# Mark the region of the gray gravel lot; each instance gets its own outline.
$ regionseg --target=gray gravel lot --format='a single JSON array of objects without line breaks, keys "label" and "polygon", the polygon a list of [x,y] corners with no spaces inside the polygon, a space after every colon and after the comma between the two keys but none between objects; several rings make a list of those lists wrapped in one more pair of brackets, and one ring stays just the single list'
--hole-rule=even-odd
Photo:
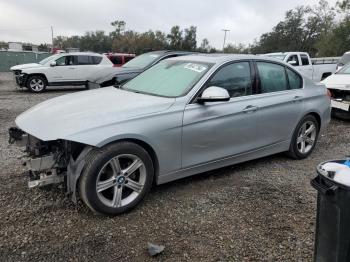
[{"label": "gray gravel lot", "polygon": [[[315,151],[310,158],[300,161],[294,161],[281,154],[205,173],[153,188],[144,202],[131,212],[114,218],[95,216],[81,204],[75,205],[66,197],[62,189],[43,190],[37,189],[29,190],[26,185],[26,177],[22,176],[23,169],[18,158],[22,154],[17,149],[7,144],[7,129],[14,124],[15,117],[23,111],[40,102],[53,97],[77,91],[80,89],[51,89],[39,95],[17,90],[9,73],[0,73],[0,249],[1,261],[23,261],[34,260],[57,261],[193,261],[311,261],[313,252],[313,238],[315,222],[316,191],[310,186],[310,179],[315,176],[315,166],[324,160],[344,157],[349,152],[350,140],[349,123],[333,119],[326,133],[321,136]],[[147,254],[147,241],[165,245],[165,251],[156,258],[150,258]]]}]

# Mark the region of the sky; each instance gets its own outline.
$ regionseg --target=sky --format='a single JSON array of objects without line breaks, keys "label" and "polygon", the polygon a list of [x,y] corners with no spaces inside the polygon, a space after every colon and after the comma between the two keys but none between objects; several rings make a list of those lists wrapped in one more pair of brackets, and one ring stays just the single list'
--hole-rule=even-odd
[{"label": "sky", "polygon": [[[254,39],[258,39],[260,35],[271,30],[284,16],[286,11],[300,5],[316,5],[319,0],[190,0],[94,0],[0,0],[0,41],[11,41],[30,42],[35,44],[44,43],[51,43],[51,26],[53,26],[54,36],[61,35],[69,36],[74,35],[81,35],[87,31],[102,30],[109,32],[113,30],[110,22],[123,19],[126,23],[126,28],[140,32],[148,31],[149,29],[162,31],[168,33],[173,25],[178,25],[183,29],[192,25],[197,26],[197,39],[198,45],[203,38],[207,38],[212,46],[218,48],[222,47],[224,35],[223,29],[229,29],[226,42],[235,44],[242,43],[246,44],[253,43]],[[335,4],[336,0],[327,0],[331,5]]]}]

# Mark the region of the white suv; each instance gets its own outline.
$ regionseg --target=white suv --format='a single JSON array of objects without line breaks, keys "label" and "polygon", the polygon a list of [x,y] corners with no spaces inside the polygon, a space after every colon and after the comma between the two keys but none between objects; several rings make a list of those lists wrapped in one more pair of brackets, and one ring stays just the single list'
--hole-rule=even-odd
[{"label": "white suv", "polygon": [[57,54],[46,58],[38,63],[24,64],[11,67],[11,71],[14,71],[16,82],[20,87],[26,87],[31,91],[36,93],[43,92],[47,86],[63,86],[70,85],[68,86],[86,85],[86,82],[89,76],[102,68],[112,67],[113,65],[111,61],[106,56],[95,53],[85,53],[80,52],[76,53],[71,53]]}]

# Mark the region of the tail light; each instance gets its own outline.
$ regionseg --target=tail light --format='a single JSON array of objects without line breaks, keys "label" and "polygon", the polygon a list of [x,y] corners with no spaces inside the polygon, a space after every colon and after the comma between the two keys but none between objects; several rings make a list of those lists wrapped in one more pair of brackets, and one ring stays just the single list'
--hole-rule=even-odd
[{"label": "tail light", "polygon": [[329,98],[333,98],[331,97],[333,96],[331,91],[328,89],[327,90],[327,96],[328,94]]}]

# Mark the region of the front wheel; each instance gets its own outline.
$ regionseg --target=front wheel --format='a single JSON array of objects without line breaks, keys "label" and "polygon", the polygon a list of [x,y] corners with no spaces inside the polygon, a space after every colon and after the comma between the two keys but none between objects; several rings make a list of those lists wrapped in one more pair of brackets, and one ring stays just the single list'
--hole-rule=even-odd
[{"label": "front wheel", "polygon": [[29,77],[28,81],[27,82],[27,87],[30,91],[35,93],[39,93],[43,92],[46,88],[46,81],[44,77],[36,75]]},{"label": "front wheel", "polygon": [[136,144],[129,142],[121,142],[109,145],[101,149],[95,149],[87,156],[86,165],[80,179],[79,186],[80,195],[84,203],[94,212],[109,215],[116,215],[128,211],[137,205],[144,197],[151,187],[154,174],[154,170],[152,160],[146,150]]},{"label": "front wheel", "polygon": [[315,117],[311,115],[307,115],[300,121],[294,132],[288,153],[288,155],[295,159],[303,159],[309,156],[312,152],[317,142],[319,129],[319,125]]}]

